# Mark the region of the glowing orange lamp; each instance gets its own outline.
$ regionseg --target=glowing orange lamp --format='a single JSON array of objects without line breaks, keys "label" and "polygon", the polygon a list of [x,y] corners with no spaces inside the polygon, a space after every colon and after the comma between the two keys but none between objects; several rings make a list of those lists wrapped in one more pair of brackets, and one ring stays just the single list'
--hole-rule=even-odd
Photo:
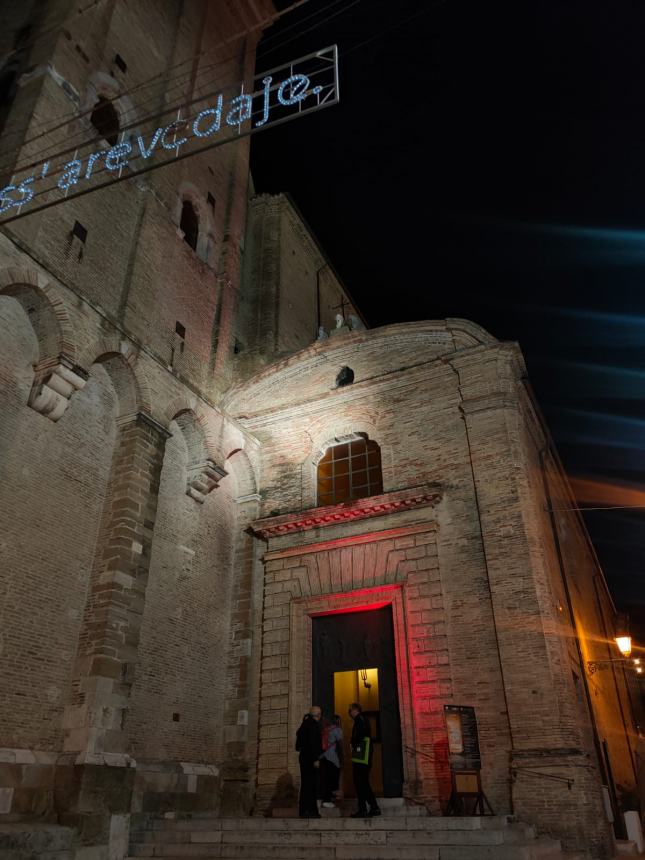
[{"label": "glowing orange lamp", "polygon": [[632,651],[632,639],[629,630],[629,625],[627,615],[621,612],[617,617],[615,629],[615,640],[618,648],[624,658],[629,658]]}]

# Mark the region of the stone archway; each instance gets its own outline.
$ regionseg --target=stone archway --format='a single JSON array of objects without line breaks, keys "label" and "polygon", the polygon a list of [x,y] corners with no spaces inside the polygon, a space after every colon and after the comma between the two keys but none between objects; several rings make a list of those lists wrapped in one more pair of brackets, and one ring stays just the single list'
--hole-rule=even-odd
[{"label": "stone archway", "polygon": [[29,406],[53,421],[58,421],[63,415],[74,392],[84,388],[89,373],[77,363],[76,337],[65,304],[48,282],[37,272],[13,268],[0,271],[0,293],[16,300],[23,310],[37,339],[39,354],[34,366],[34,378],[28,401]]}]

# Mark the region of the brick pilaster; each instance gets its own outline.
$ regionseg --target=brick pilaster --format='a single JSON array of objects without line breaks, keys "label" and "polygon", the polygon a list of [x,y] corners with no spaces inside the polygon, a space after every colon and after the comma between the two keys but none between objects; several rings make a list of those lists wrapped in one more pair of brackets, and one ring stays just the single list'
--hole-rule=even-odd
[{"label": "brick pilaster", "polygon": [[608,857],[610,841],[604,813],[598,768],[593,751],[585,750],[584,733],[571,693],[571,667],[567,660],[560,628],[555,622],[548,564],[538,527],[540,514],[531,490],[532,467],[527,456],[518,385],[523,369],[515,345],[505,344],[487,353],[454,359],[450,362],[458,373],[482,537],[511,737],[510,764],[514,778],[512,792],[515,814],[537,824],[541,831],[560,838],[566,850],[588,849],[592,857]]},{"label": "brick pilaster", "polygon": [[79,752],[79,761],[98,762],[127,751],[127,712],[136,663],[156,514],[160,475],[168,432],[145,414],[139,413],[122,423],[114,455],[78,647],[75,674],[70,701],[65,713],[65,750]]},{"label": "brick pilaster", "polygon": [[228,813],[247,813],[251,799],[251,778],[250,765],[256,759],[257,717],[257,695],[253,697],[255,668],[260,658],[255,652],[259,647],[260,629],[259,621],[261,597],[255,594],[257,589],[255,579],[257,543],[248,532],[248,525],[258,516],[260,497],[254,494],[238,498],[237,540],[234,565],[236,575],[233,587],[227,674],[228,695],[224,713],[224,760],[222,766],[223,788],[222,807]]}]

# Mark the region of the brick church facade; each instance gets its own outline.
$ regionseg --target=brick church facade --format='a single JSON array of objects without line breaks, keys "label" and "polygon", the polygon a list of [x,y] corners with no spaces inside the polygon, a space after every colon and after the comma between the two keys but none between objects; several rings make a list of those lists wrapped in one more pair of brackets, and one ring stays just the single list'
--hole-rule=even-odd
[{"label": "brick church facade", "polygon": [[[512,813],[590,857],[610,856],[612,835],[607,813],[636,782],[638,735],[633,696],[621,666],[590,673],[589,662],[619,657],[612,642],[615,608],[556,454],[531,393],[520,349],[461,319],[395,324],[370,330],[289,197],[254,194],[249,174],[249,139],[243,140],[11,223],[0,230],[0,656],[0,821],[55,821],[76,827],[81,860],[117,858],[131,814],[146,812],[261,814],[290,802],[299,779],[294,735],[303,713],[317,695],[328,710],[341,700],[331,675],[355,672],[360,693],[370,694],[366,671],[382,672],[383,790],[442,815],[451,791],[444,705],[476,708],[484,790],[495,813]],[[230,82],[253,76],[255,43],[276,12],[267,0],[213,3],[205,20],[195,3],[101,3],[83,13],[61,1],[13,4],[0,37],[8,102],[0,144],[3,185],[38,152],[37,128],[75,113],[57,141],[85,130],[90,108],[107,99],[119,117],[165,95],[164,70],[191,57],[199,37],[204,63],[217,63]],[[144,96],[135,85],[158,76]],[[53,26],[56,37],[34,38]]]}]

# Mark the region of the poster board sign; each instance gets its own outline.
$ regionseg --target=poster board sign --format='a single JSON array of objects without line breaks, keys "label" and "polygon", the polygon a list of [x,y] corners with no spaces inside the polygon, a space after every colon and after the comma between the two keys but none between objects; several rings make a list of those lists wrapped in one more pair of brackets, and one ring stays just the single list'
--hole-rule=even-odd
[{"label": "poster board sign", "polygon": [[474,706],[444,705],[444,714],[448,736],[448,743],[450,767],[453,773],[464,771],[481,771],[481,758],[478,735],[477,722]]}]

